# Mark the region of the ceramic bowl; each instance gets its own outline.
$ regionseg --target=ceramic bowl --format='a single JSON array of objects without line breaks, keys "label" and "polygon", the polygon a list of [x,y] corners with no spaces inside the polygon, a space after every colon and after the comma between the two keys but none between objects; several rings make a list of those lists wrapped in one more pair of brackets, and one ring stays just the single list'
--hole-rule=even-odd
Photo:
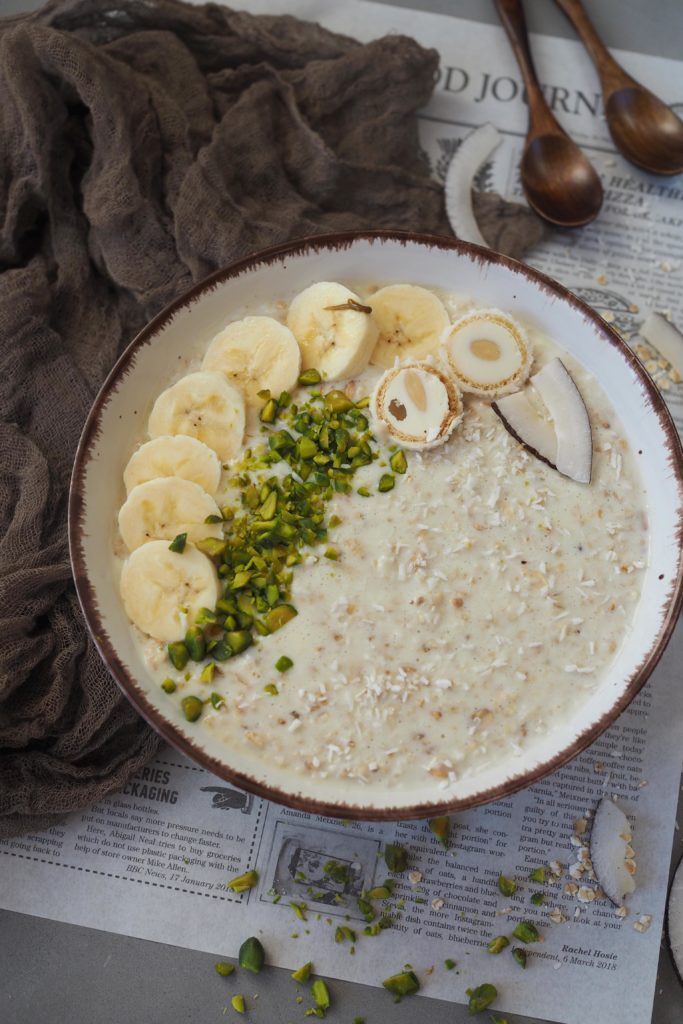
[{"label": "ceramic bowl", "polygon": [[[425,817],[502,798],[554,771],[590,744],[625,708],[650,676],[673,630],[682,597],[683,462],[680,443],[668,411],[654,385],[631,351],[597,314],[557,283],[521,264],[487,250],[445,238],[391,233],[356,233],[313,238],[280,245],[238,261],[199,284],[160,313],[131,343],[107,378],[87,420],[76,456],[71,492],[69,521],[72,567],[83,612],[104,662],[133,705],[164,738],[192,759],[220,777],[264,797],[308,811],[356,819]],[[142,435],[154,397],[172,379],[179,360],[202,350],[223,324],[277,298],[290,296],[317,280],[392,282],[405,281],[469,294],[481,304],[506,309],[550,335],[600,381],[636,451],[648,499],[651,546],[643,593],[632,628],[609,672],[572,718],[534,740],[522,755],[487,768],[459,782],[445,795],[420,779],[399,789],[373,782],[349,795],[343,782],[298,776],[232,749],[187,722],[147,673],[119,598],[113,566],[112,548],[116,512],[124,499],[122,474],[128,455]]]}]

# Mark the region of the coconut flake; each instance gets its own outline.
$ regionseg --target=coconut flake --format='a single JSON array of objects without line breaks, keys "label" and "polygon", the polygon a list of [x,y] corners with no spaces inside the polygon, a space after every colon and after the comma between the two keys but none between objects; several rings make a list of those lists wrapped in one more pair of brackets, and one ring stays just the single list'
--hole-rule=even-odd
[{"label": "coconut flake", "polygon": [[651,312],[637,332],[664,357],[679,373],[683,373],[683,334],[668,320],[661,313]]},{"label": "coconut flake", "polygon": [[449,221],[456,236],[463,241],[486,247],[487,244],[480,231],[475,218],[472,205],[472,181],[477,171],[500,144],[501,136],[492,124],[486,123],[471,133],[463,140],[450,161],[444,186],[446,208]]},{"label": "coconut flake", "polygon": [[627,856],[627,847],[631,836],[629,822],[622,810],[610,798],[604,797],[598,805],[592,827],[590,845],[590,859],[599,884],[605,894],[615,905],[620,906],[624,903],[625,898],[635,890],[634,872],[636,863]]},{"label": "coconut flake", "polygon": [[681,859],[675,873],[669,897],[667,915],[667,934],[670,948],[675,967],[682,983],[683,983],[683,859]]}]

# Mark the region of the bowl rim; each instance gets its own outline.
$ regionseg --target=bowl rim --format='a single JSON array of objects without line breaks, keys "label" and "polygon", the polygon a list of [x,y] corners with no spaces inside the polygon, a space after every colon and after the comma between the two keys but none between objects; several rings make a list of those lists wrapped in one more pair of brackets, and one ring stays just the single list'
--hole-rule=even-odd
[{"label": "bowl rim", "polygon": [[[109,372],[90,409],[77,447],[69,491],[68,528],[70,560],[78,599],[89,631],[104,664],[130,703],[157,733],[181,753],[216,776],[262,798],[312,814],[359,820],[410,820],[461,811],[510,796],[552,774],[587,748],[617,719],[646,683],[668,645],[683,604],[683,448],[670,412],[650,376],[630,348],[594,310],[560,283],[539,271],[503,254],[447,236],[388,230],[360,230],[305,236],[264,248],[231,262],[198,282],[163,308],[130,342]],[[280,789],[228,765],[209,754],[201,745],[183,734],[149,699],[120,658],[100,616],[95,588],[88,575],[82,535],[85,522],[85,478],[92,447],[99,434],[101,417],[112,393],[128,373],[137,351],[151,342],[180,309],[188,308],[206,292],[241,273],[281,262],[283,257],[348,248],[361,241],[372,243],[386,241],[420,245],[461,254],[482,264],[503,266],[531,282],[534,286],[569,305],[589,321],[602,340],[616,349],[639,379],[664,436],[680,498],[677,511],[676,540],[677,565],[675,581],[664,601],[665,609],[660,628],[643,660],[633,669],[624,692],[611,708],[553,757],[498,784],[465,797],[379,807],[316,798]]]}]

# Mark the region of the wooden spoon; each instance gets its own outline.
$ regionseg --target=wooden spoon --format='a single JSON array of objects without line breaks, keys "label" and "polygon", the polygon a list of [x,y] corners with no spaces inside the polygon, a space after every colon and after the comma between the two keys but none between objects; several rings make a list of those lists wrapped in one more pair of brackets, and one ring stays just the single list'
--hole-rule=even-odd
[{"label": "wooden spoon", "polygon": [[599,176],[581,150],[569,137],[556,120],[544,98],[535,71],[530,51],[524,13],[520,0],[494,0],[521,71],[526,90],[529,108],[529,125],[521,165],[521,180],[529,205],[543,218],[556,226],[575,227],[587,224],[597,216],[603,201],[603,190]]},{"label": "wooden spoon", "polygon": [[610,54],[595,31],[582,5],[580,0],[556,0],[557,4],[569,19],[589,52],[600,77],[607,123],[616,146],[630,162],[653,174],[672,175],[683,171],[683,123],[665,103],[626,73]]}]

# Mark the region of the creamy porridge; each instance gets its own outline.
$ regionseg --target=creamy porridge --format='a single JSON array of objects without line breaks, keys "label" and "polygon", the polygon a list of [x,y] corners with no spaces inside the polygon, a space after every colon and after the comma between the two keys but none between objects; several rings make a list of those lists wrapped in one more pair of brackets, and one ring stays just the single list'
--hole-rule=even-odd
[{"label": "creamy porridge", "polygon": [[[433,778],[436,792],[500,759],[509,759],[587,700],[616,656],[638,604],[648,549],[646,508],[636,463],[600,385],[550,341],[498,311],[471,328],[472,304],[456,296],[434,296],[433,319],[416,317],[402,334],[386,326],[391,311],[406,324],[401,291],[392,308],[373,310],[374,291],[358,289],[350,303],[343,285],[326,285],[324,309],[352,319],[337,350],[321,333],[311,343],[299,297],[250,328],[270,342],[243,381],[244,365],[229,336],[213,341],[203,362],[162,393],[150,418],[151,447],[137,449],[125,473],[129,497],[121,511],[117,558],[122,565],[122,595],[151,672],[196,728],[213,733],[230,749],[246,749],[277,766],[361,785],[376,776],[395,786],[418,775]],[[589,438],[564,407],[582,399]],[[455,354],[458,329],[466,342],[467,360]],[[540,396],[548,394],[556,412],[554,421]]]}]

